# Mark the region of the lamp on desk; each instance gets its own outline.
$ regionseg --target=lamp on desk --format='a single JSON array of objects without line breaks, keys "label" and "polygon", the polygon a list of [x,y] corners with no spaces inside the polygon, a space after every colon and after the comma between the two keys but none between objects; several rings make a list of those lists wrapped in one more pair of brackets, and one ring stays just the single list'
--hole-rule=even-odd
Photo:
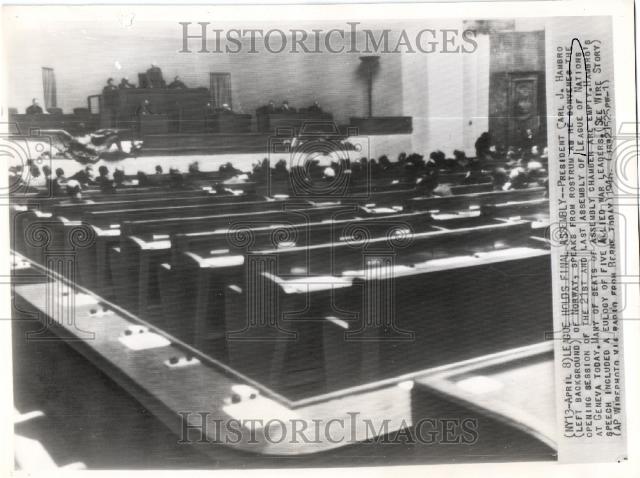
[{"label": "lamp on desk", "polygon": [[379,65],[380,56],[368,55],[370,56],[363,56],[359,57],[361,64],[365,69],[367,77],[368,99],[368,117],[372,117],[372,98],[373,76]]}]

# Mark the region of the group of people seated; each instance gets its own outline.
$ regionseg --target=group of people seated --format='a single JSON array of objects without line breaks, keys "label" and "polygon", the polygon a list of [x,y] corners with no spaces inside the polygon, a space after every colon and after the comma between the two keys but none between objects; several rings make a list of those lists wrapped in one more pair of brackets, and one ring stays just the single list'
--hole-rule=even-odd
[{"label": "group of people seated", "polygon": [[[483,155],[470,158],[462,151],[456,150],[451,158],[440,151],[432,151],[427,159],[418,153],[400,153],[394,162],[385,154],[376,159],[363,157],[355,161],[346,156],[323,166],[317,160],[309,159],[303,164],[289,168],[286,159],[281,159],[272,165],[267,158],[256,164],[249,176],[229,163],[222,164],[217,172],[220,180],[249,180],[259,185],[268,181],[291,183],[302,178],[306,181],[332,182],[346,175],[351,185],[365,185],[368,180],[388,180],[404,188],[415,188],[423,196],[451,196],[451,185],[492,184],[494,190],[509,190],[526,188],[535,185],[548,187],[547,148],[537,144],[527,148],[517,147],[497,148],[492,145],[487,148]],[[87,166],[68,179],[60,167],[53,174],[46,164],[40,169],[33,161],[29,161],[26,172],[20,167],[9,168],[14,181],[32,183],[43,174],[48,191],[55,195],[68,194],[72,200],[81,200],[81,191],[90,185],[97,185],[104,193],[113,193],[129,184],[144,186],[159,183],[140,170],[133,181],[127,181],[123,170],[116,167],[111,176],[107,167],[103,165],[98,168],[98,177],[94,176],[92,166]],[[190,164],[186,173],[181,173],[178,169],[170,168],[168,176],[164,174],[163,169],[159,164],[155,168],[155,175],[172,188],[190,187],[190,181],[205,177],[197,161]],[[111,142],[115,145],[120,141],[106,129],[101,140],[99,136],[88,136],[88,142]],[[71,143],[71,148],[81,147],[82,143]],[[486,141],[489,136],[482,136],[482,141]]]},{"label": "group of people seated", "polygon": [[302,108],[299,110],[289,105],[288,100],[283,100],[280,106],[276,106],[275,102],[271,99],[267,104],[262,106],[257,109],[257,113],[262,114],[275,114],[304,113],[322,113],[323,111],[320,105],[318,100],[315,100],[312,105],[306,108]]},{"label": "group of people seated", "polygon": [[136,88],[136,85],[131,83],[127,77],[123,77],[118,85],[114,85],[114,81],[116,81],[112,78],[108,78],[107,83],[103,89],[103,94],[108,94],[115,91],[123,89],[132,89]]},{"label": "group of people seated", "polygon": [[[9,166],[10,183],[13,188],[21,185],[39,191],[44,197],[55,196],[67,196],[71,202],[92,202],[83,198],[81,193],[90,187],[95,186],[104,194],[115,194],[119,190],[132,186],[162,186],[172,188],[192,188],[192,181],[205,178],[207,174],[201,172],[197,161],[190,164],[186,173],[182,173],[179,169],[171,167],[166,175],[161,165],[156,165],[154,174],[147,174],[142,171],[138,171],[135,177],[127,177],[123,168],[115,167],[111,173],[106,165],[98,166],[98,176],[95,175],[93,166],[88,165],[67,178],[62,168],[56,168],[53,175],[50,165],[45,164],[40,167],[32,160],[28,160],[26,169],[21,166]],[[225,163],[219,169],[220,177],[225,178],[238,177],[243,172],[233,167],[232,163]]]},{"label": "group of people seated", "polygon": [[[345,157],[333,162],[328,166],[323,166],[316,160],[309,160],[303,165],[298,165],[288,169],[286,160],[282,159],[272,166],[267,158],[255,165],[250,179],[257,183],[263,182],[269,173],[271,181],[291,182],[300,178],[310,182],[321,181],[335,182],[342,176],[347,176],[351,184],[365,184],[370,180],[383,180],[387,178],[400,186],[417,188],[423,196],[445,196],[451,194],[450,186],[491,183],[494,190],[507,190],[527,188],[531,185],[548,187],[547,154],[546,146],[541,152],[540,146],[535,145],[528,149],[512,146],[505,150],[489,145],[482,155],[470,158],[461,150],[454,151],[453,157],[448,157],[441,151],[432,151],[427,159],[418,153],[407,154],[403,152],[399,154],[396,161],[391,161],[387,155],[382,155],[378,159],[362,157],[357,162]],[[484,133],[479,143],[490,141],[489,133]],[[442,174],[447,174],[447,180],[441,181]]]},{"label": "group of people seated", "polygon": [[[185,89],[189,87],[176,75],[173,80],[173,81],[167,84],[163,76],[162,70],[154,63],[152,63],[151,67],[146,71],[143,77],[147,83],[139,85],[140,88],[157,88],[180,89]],[[115,80],[112,78],[108,78],[107,83],[103,89],[103,94],[107,94],[122,89],[132,89],[138,87],[134,84],[130,82],[128,77],[123,77],[118,85],[114,84]]]},{"label": "group of people seated", "polygon": [[25,110],[26,115],[30,115],[43,114],[44,112],[43,108],[40,105],[37,99],[33,97],[31,105],[30,104]]},{"label": "group of people seated", "polygon": [[[68,196],[71,201],[80,201],[82,197],[82,191],[90,184],[97,184],[103,192],[115,192],[115,188],[124,183],[124,172],[120,169],[115,170],[112,178],[108,178],[109,172],[107,166],[99,166],[99,177],[94,177],[92,167],[87,166],[68,178],[62,168],[56,168],[53,174],[50,165],[45,164],[41,168],[31,160],[27,160],[27,172],[20,166],[9,167],[11,181],[14,186],[23,183],[33,186],[40,184],[45,188],[37,188],[46,196]],[[43,177],[44,181],[39,181]]]},{"label": "group of people seated", "polygon": [[[221,114],[222,115],[231,115],[235,113],[231,107],[228,103],[224,103],[217,107],[213,102],[210,101],[205,104],[203,108],[205,116]],[[151,115],[156,114],[155,109],[148,98],[145,98],[140,104],[136,110],[136,117]]]}]

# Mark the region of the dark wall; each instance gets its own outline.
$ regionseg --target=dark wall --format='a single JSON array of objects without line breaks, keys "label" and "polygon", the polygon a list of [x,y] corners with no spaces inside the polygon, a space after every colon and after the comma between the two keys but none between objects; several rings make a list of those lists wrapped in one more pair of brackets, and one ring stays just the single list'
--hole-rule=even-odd
[{"label": "dark wall", "polygon": [[539,144],[546,144],[546,124],[544,31],[532,32],[499,32],[491,34],[489,110],[489,126],[493,139],[497,144],[512,145],[519,145],[527,129],[532,129],[537,136]]}]

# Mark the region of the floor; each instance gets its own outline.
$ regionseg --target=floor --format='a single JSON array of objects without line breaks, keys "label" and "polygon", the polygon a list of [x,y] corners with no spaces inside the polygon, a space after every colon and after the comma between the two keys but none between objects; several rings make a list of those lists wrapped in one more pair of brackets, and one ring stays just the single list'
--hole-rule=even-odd
[{"label": "floor", "polygon": [[[243,468],[339,466],[362,466],[465,462],[484,462],[555,459],[553,451],[525,435],[488,422],[481,422],[481,440],[474,446],[433,445],[372,442],[349,446],[331,452],[299,457],[268,457],[252,455],[215,444],[195,445],[179,445],[177,436],[118,385],[68,345],[58,340],[41,342],[25,341],[25,332],[39,328],[39,323],[16,313],[13,322],[14,372],[14,399],[16,409],[23,413],[39,410],[45,415],[16,425],[16,433],[40,441],[59,467],[81,461],[88,469]],[[419,403],[435,417],[451,412],[451,406],[428,397]]]}]

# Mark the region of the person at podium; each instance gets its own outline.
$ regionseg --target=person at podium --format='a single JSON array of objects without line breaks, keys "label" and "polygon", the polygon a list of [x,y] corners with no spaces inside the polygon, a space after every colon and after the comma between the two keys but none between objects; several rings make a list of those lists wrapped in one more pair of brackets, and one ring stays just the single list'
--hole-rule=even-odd
[{"label": "person at podium", "polygon": [[33,97],[32,102],[32,104],[26,108],[26,114],[29,115],[41,114],[43,113],[43,109],[42,108],[39,104],[37,99]]},{"label": "person at podium", "polygon": [[114,85],[114,79],[112,78],[108,78],[107,83],[104,87],[103,90],[103,94],[113,93],[113,92],[117,91],[118,88]]},{"label": "person at podium", "polygon": [[258,108],[258,112],[262,114],[272,114],[277,112],[277,109],[273,100],[269,100],[268,104],[262,106]]},{"label": "person at podium", "polygon": [[127,77],[123,77],[121,80],[121,81],[118,86],[119,89],[133,89],[137,87],[134,84],[130,83],[128,78]]},{"label": "person at podium", "polygon": [[323,112],[323,111],[319,104],[318,100],[315,100],[313,104],[307,108],[307,111],[310,113],[317,113],[319,114]]},{"label": "person at podium", "polygon": [[296,109],[290,106],[287,100],[282,101],[282,105],[278,108],[277,112],[280,113],[284,114],[295,113]]},{"label": "person at podium", "polygon": [[158,67],[156,63],[152,63],[150,68],[146,71],[147,85],[150,88],[163,88],[167,86],[163,78],[162,70]]},{"label": "person at podium", "polygon": [[115,85],[113,78],[108,78],[107,83],[104,87],[102,92],[103,98],[103,104],[105,112],[109,122],[108,126],[111,127],[115,126],[116,122],[117,98],[116,93],[118,89]]},{"label": "person at podium", "polygon": [[187,87],[184,82],[180,80],[179,76],[175,76],[174,80],[168,85],[169,90],[170,89],[186,89]]}]

